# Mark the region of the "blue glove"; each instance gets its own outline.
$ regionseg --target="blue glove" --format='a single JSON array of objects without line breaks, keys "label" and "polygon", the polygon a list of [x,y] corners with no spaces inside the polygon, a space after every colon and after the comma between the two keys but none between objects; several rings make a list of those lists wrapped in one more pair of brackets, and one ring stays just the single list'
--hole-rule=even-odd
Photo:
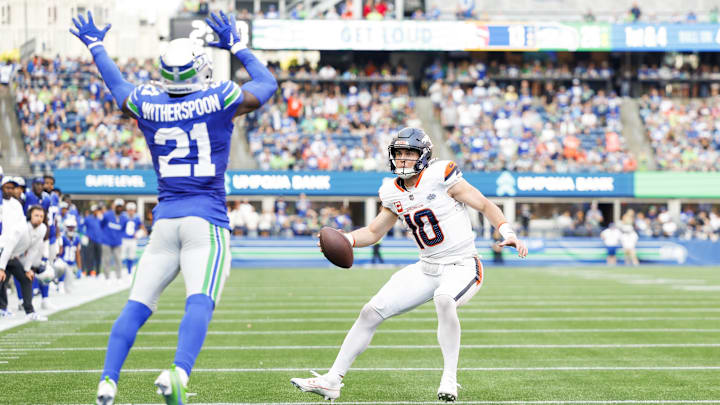
[{"label": "blue glove", "polygon": [[73,22],[78,31],[70,29],[71,33],[76,36],[89,48],[91,48],[97,45],[101,44],[107,31],[112,27],[110,23],[101,30],[97,28],[92,17],[92,14],[89,10],[87,14],[89,20],[86,22],[82,14],[78,15],[77,19],[73,18]]},{"label": "blue glove", "polygon": [[240,42],[240,37],[236,27],[235,17],[229,18],[224,12],[220,11],[220,16],[214,13],[211,13],[212,21],[208,16],[205,20],[209,27],[215,32],[219,39],[219,41],[207,43],[209,44],[207,45],[219,48],[229,50],[237,43]]}]

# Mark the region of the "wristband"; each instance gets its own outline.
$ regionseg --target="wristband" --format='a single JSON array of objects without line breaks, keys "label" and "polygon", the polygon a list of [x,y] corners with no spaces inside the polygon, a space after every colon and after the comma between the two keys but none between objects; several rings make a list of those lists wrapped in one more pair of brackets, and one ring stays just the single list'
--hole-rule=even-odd
[{"label": "wristband", "polygon": [[500,233],[504,240],[511,238],[509,237],[514,237],[516,236],[514,231],[510,225],[506,222],[503,222],[498,228],[498,232]]},{"label": "wristband", "polygon": [[89,49],[93,49],[95,47],[99,46],[103,46],[103,42],[102,41],[98,41],[87,45],[88,50]]},{"label": "wristband", "polygon": [[231,53],[235,54],[236,53],[242,50],[246,49],[246,46],[241,42],[239,41],[232,45],[232,46],[230,49]]},{"label": "wristband", "polygon": [[355,247],[355,240],[351,233],[343,233],[343,234],[350,243],[352,247]]}]

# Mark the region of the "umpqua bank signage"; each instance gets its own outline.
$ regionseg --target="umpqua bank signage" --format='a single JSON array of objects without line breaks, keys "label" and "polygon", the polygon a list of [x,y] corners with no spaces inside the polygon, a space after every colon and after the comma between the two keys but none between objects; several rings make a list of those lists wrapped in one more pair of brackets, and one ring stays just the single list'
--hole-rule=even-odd
[{"label": "umpqua bank signage", "polygon": [[498,173],[473,173],[466,176],[469,182],[479,188],[485,195],[501,197],[582,197],[586,196],[593,197],[632,197],[634,193],[634,174],[626,174],[585,173],[577,174],[553,174],[515,173],[506,171]]},{"label": "umpqua bank signage", "polygon": [[[501,197],[633,197],[635,192],[633,174],[605,174],[601,173],[561,174],[550,174],[499,172],[486,173],[466,172],[464,177],[486,195]],[[320,196],[377,196],[378,190],[383,181],[390,181],[395,177],[386,172],[299,172],[277,171],[230,171],[225,176],[225,188],[228,195],[297,195],[301,193]],[[148,170],[123,171],[119,170],[57,170],[55,174],[57,184],[64,192],[74,194],[120,194],[153,195],[157,193],[157,180],[154,171]]]}]

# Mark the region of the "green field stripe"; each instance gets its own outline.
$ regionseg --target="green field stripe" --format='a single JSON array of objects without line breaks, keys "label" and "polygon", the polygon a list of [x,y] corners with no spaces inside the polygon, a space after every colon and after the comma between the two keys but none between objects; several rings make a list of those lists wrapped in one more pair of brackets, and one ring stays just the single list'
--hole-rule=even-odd
[{"label": "green field stripe", "polygon": [[225,235],[226,229],[220,229],[219,231],[221,239],[221,256],[218,271],[217,277],[215,281],[215,291],[213,295],[213,301],[217,301],[218,294],[221,289],[221,285],[220,284],[225,272],[225,252],[229,249],[229,245],[226,242]]},{"label": "green field stripe", "polygon": [[215,252],[215,248],[214,225],[209,223],[210,250],[207,261],[205,278],[203,284],[202,291],[209,295],[208,289],[213,267]]}]

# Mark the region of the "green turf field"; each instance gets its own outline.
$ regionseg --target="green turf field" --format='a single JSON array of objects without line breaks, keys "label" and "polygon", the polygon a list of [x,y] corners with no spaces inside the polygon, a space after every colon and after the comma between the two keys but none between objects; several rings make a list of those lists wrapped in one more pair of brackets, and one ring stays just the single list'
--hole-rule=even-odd
[{"label": "green turf field", "polygon": [[[460,401],[471,403],[720,403],[720,269],[675,267],[619,268],[486,268],[484,288],[460,312],[463,334],[459,368]],[[319,401],[319,397],[298,391],[289,382],[289,378],[310,376],[309,368],[325,373],[360,308],[389,277],[391,270],[237,270],[232,272],[189,385],[191,403],[304,402]],[[0,334],[0,388],[0,403],[89,403],[93,401],[109,331],[128,294],[122,293],[52,316],[50,322],[25,325]],[[339,402],[366,403],[407,403],[434,402],[443,362],[436,340],[434,307],[428,303],[413,312],[387,321],[379,329],[369,349],[357,360],[347,377]],[[153,392],[153,382],[160,370],[169,366],[173,358],[176,334],[184,305],[182,280],[178,280],[165,292],[158,311],[139,334],[120,379],[117,403],[158,403],[161,398]]]}]

